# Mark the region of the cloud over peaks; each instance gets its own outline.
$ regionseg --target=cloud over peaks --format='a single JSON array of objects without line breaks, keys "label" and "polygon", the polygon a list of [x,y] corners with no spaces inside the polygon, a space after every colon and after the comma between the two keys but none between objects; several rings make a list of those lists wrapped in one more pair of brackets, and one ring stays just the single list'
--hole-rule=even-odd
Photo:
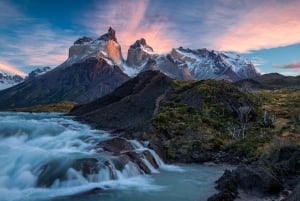
[{"label": "cloud over peaks", "polygon": [[291,45],[300,42],[300,34],[299,36],[300,28],[300,1],[280,1],[271,0],[267,3],[263,1],[260,6],[253,7],[252,5],[245,5],[245,8],[240,8],[245,12],[240,15],[236,16],[238,23],[233,26],[230,26],[229,29],[219,36],[215,42],[214,46],[218,49],[223,50],[232,50],[240,52],[247,52],[253,50],[266,49],[276,47]]},{"label": "cloud over peaks", "polygon": [[94,11],[87,13],[82,23],[95,35],[102,34],[111,26],[117,31],[117,36],[118,40],[122,47],[123,53],[127,54],[127,50],[131,44],[133,44],[136,40],[141,38],[145,38],[147,42],[153,47],[155,51],[159,53],[163,53],[168,51],[178,43],[178,42],[171,37],[168,33],[170,26],[164,18],[163,16],[158,15],[152,16],[148,16],[152,14],[148,12],[150,0],[141,0],[137,1],[131,0],[126,1],[118,0],[115,1],[107,1],[106,4],[96,5],[96,9]]}]

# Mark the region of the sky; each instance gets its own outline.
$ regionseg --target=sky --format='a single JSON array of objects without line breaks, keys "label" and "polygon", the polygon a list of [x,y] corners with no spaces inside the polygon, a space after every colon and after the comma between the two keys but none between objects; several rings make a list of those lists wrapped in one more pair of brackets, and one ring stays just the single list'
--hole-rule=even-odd
[{"label": "sky", "polygon": [[158,53],[167,53],[173,48],[181,47],[193,49],[205,48],[223,51],[233,51],[252,61],[261,73],[277,72],[286,75],[300,75],[300,0],[183,0],[40,0],[0,0],[0,70],[23,75],[38,67],[48,66],[55,67],[67,59],[69,47],[80,37],[85,36],[96,38],[107,32],[111,25],[116,31],[118,41],[122,47],[122,51],[125,58],[129,46],[138,39],[145,38],[148,44]]}]

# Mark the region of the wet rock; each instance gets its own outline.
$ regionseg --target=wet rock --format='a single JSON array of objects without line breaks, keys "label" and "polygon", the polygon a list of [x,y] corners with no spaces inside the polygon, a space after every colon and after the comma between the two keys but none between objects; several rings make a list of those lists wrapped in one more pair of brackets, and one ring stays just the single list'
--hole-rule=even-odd
[{"label": "wet rock", "polygon": [[273,194],[277,194],[284,189],[281,182],[273,175],[260,167],[249,167],[245,165],[241,165],[233,172],[237,175],[236,176],[238,187],[246,191],[247,192],[252,192],[256,194],[256,193],[264,195]]},{"label": "wet rock", "polygon": [[232,192],[225,190],[223,191],[222,191],[210,197],[209,197],[207,201],[232,201],[236,198],[235,197],[232,193]]},{"label": "wet rock", "polygon": [[116,154],[118,154],[129,151],[132,151],[133,149],[132,145],[124,138],[116,137],[117,138],[108,139],[110,140],[103,141],[96,145],[96,150],[100,151],[101,150],[102,150],[115,153]]},{"label": "wet rock", "polygon": [[37,170],[34,170],[39,172],[36,184],[37,187],[50,187],[54,182],[54,181],[58,179],[61,180],[65,179],[66,175],[67,172],[71,164],[71,161],[69,160],[62,160],[59,159],[55,160],[49,161]]},{"label": "wet rock", "polygon": [[148,167],[144,162],[143,159],[142,161],[143,155],[141,153],[137,153],[133,151],[131,152],[127,152],[126,154],[130,159],[133,162],[138,165],[139,168],[146,174],[151,174],[151,170]]},{"label": "wet rock", "polygon": [[149,150],[145,150],[144,152],[143,150],[143,154],[145,157],[145,159],[149,161],[152,166],[156,169],[160,167],[159,166],[156,161],[155,159]]},{"label": "wet rock", "polygon": [[299,201],[300,199],[300,182],[293,191],[291,195],[287,197],[289,198],[286,199],[286,201]]},{"label": "wet rock", "polygon": [[216,189],[220,190],[220,192],[212,196],[207,200],[210,201],[232,201],[237,197],[238,193],[238,188],[235,174],[232,172],[228,170],[225,170],[225,171],[221,178],[219,178],[216,182],[217,184]]},{"label": "wet rock", "polygon": [[270,163],[278,174],[282,175],[293,174],[299,174],[300,172],[300,151],[295,147],[285,147],[275,151],[274,153],[269,156],[271,158]]},{"label": "wet rock", "polygon": [[78,171],[81,171],[83,175],[83,176],[87,177],[88,175],[97,174],[103,166],[104,165],[101,165],[97,159],[93,158],[85,158],[83,159],[79,159],[73,162],[72,167],[73,168]]},{"label": "wet rock", "polygon": [[110,159],[111,162],[117,170],[122,171],[127,163],[130,161],[129,157],[126,155],[122,155],[118,156],[115,156]]}]

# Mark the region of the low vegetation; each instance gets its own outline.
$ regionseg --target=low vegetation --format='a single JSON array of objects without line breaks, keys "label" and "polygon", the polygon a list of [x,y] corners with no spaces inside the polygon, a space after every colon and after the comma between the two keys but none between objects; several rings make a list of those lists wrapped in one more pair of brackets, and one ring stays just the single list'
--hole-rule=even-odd
[{"label": "low vegetation", "polygon": [[152,126],[161,133],[164,133],[164,137],[168,140],[167,149],[167,156],[170,160],[179,158],[183,155],[192,155],[200,150],[206,151],[222,150],[255,160],[275,149],[289,146],[300,147],[300,90],[291,89],[273,90],[264,90],[248,92],[241,92],[229,82],[225,81],[206,80],[204,81],[173,81],[173,92],[168,99],[162,103],[159,111],[152,121]]},{"label": "low vegetation", "polygon": [[76,105],[76,103],[69,101],[62,101],[60,102],[51,104],[41,105],[31,106],[33,107],[20,108],[14,109],[14,111],[27,112],[59,112],[66,113],[70,112],[72,108]]}]

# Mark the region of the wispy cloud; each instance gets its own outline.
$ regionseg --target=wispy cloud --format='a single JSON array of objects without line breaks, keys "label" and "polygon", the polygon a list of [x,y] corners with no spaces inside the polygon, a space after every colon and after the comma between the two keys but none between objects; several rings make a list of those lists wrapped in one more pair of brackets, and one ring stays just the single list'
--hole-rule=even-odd
[{"label": "wispy cloud", "polygon": [[0,1],[0,10],[1,8],[0,17],[0,25],[3,26],[7,25],[8,24],[12,22],[10,21],[16,21],[16,20],[24,18],[23,14],[20,12],[18,10],[15,6],[8,1]]},{"label": "wispy cloud", "polygon": [[157,52],[165,52],[180,45],[187,47],[196,48],[206,47],[221,50],[242,52],[242,53],[254,50],[284,46],[300,42],[300,37],[299,33],[300,27],[300,2],[296,0],[282,1],[275,0],[263,1],[260,0],[246,1],[223,0],[211,1],[204,0],[200,1],[190,0],[189,2],[173,0],[171,4],[168,0],[163,2],[143,0],[139,1],[108,1],[106,4],[96,5],[95,10],[86,14],[83,23],[91,30],[93,34],[100,34],[107,30],[108,26],[113,26],[117,31],[117,36],[124,50],[138,38],[143,37],[152,45]]},{"label": "wispy cloud", "polygon": [[59,64],[67,58],[68,54],[68,49],[76,37],[67,35],[62,31],[54,31],[47,25],[39,25],[31,26],[31,30],[15,30],[17,37],[5,36],[5,42],[0,42],[0,45],[6,47],[6,51],[0,52],[0,59],[4,59],[12,63],[19,63],[21,62],[25,65],[30,66],[34,65],[38,66],[43,65],[47,65],[54,66]]},{"label": "wispy cloud", "polygon": [[254,7],[250,4],[240,9],[243,11],[242,15],[237,15],[236,18],[238,23],[231,26],[215,40],[214,45],[217,49],[226,50],[232,50],[240,52],[245,52],[249,51],[284,46],[300,42],[300,37],[299,33],[300,27],[300,1],[279,1],[271,0],[267,2],[262,2]]},{"label": "wispy cloud", "polygon": [[127,50],[131,44],[133,44],[136,40],[141,38],[145,38],[147,42],[153,47],[156,52],[161,53],[167,52],[179,42],[175,40],[168,34],[168,30],[171,25],[167,23],[165,19],[161,16],[155,15],[157,16],[151,17],[147,16],[147,12],[150,1],[146,0],[135,1],[131,0],[127,1],[118,0],[116,1],[110,1],[105,4],[101,4],[96,5],[96,9],[92,12],[88,12],[85,17],[82,23],[94,34],[103,34],[111,25],[117,32],[117,38],[119,42],[122,46],[123,53],[127,54]]},{"label": "wispy cloud", "polygon": [[288,64],[282,65],[273,65],[272,67],[276,68],[287,69],[298,71],[300,71],[300,61],[294,61]]},{"label": "wispy cloud", "polygon": [[12,12],[4,14],[1,11],[0,18],[0,24],[5,24],[5,35],[1,35],[0,46],[2,50],[0,53],[0,60],[1,64],[0,69],[9,66],[11,70],[10,72],[17,72],[16,69],[22,69],[19,73],[20,75],[24,71],[29,71],[25,68],[32,66],[43,66],[47,65],[52,66],[56,66],[64,61],[68,55],[68,48],[78,36],[71,31],[67,30],[54,29],[50,24],[40,20],[31,18],[25,15],[15,7],[12,4],[0,2],[0,10],[7,9]]},{"label": "wispy cloud", "polygon": [[22,72],[24,71],[21,71],[18,69],[12,66],[11,65],[0,61],[0,70],[2,70],[9,73],[13,74],[17,74],[21,76],[26,76],[26,73]]}]

